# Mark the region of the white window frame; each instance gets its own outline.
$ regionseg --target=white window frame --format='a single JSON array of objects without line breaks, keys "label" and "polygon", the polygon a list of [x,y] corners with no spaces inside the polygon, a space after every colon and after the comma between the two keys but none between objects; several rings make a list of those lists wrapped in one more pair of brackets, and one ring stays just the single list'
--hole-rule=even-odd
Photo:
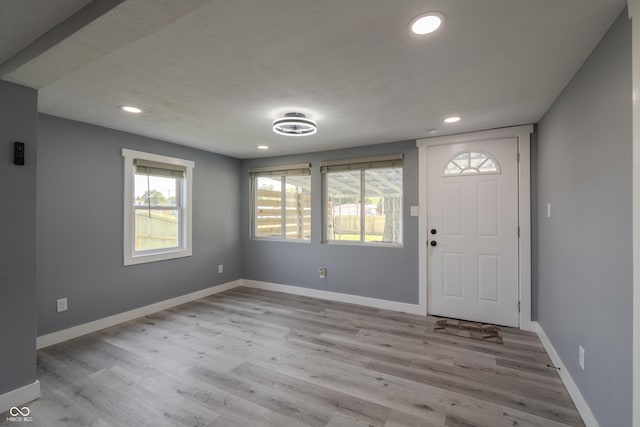
[{"label": "white window frame", "polygon": [[[123,247],[123,261],[125,266],[172,259],[192,256],[192,210],[193,170],[196,165],[193,161],[123,148],[122,153],[124,160],[124,224]],[[162,249],[154,251],[136,252],[134,247],[135,243],[134,217],[135,213],[134,203],[135,195],[135,172],[134,159],[139,159],[175,165],[180,165],[186,167],[185,176],[181,181],[182,186],[180,192],[182,211],[179,235],[179,244],[178,248]]]},{"label": "white window frame", "polygon": [[[386,155],[353,159],[321,162],[322,184],[322,242],[331,245],[359,246],[389,248],[402,248],[404,245],[404,209],[405,199],[404,194],[405,190],[404,167],[404,154],[395,154],[391,155]],[[392,243],[370,242],[364,242],[365,208],[360,209],[361,240],[357,241],[339,240],[333,240],[328,238],[327,228],[328,218],[327,208],[328,198],[328,173],[325,168],[340,165],[352,165],[356,169],[361,170],[361,200],[364,201],[365,185],[365,171],[378,169],[375,167],[368,167],[364,165],[371,163],[392,161],[396,160],[402,160],[402,203],[400,209],[401,228],[400,231],[401,241]]]},{"label": "white window frame", "polygon": [[[249,171],[251,182],[251,202],[250,235],[252,240],[261,240],[283,242],[309,244],[311,241],[311,236],[308,238],[286,238],[286,176],[292,172],[291,176],[309,176],[311,186],[311,163],[304,163],[302,164],[296,164],[280,166],[250,168]],[[257,217],[256,208],[256,178],[260,177],[262,173],[273,173],[281,178],[281,208],[282,212],[281,219],[281,236],[256,236]],[[303,173],[296,173],[301,171],[306,171]]]}]

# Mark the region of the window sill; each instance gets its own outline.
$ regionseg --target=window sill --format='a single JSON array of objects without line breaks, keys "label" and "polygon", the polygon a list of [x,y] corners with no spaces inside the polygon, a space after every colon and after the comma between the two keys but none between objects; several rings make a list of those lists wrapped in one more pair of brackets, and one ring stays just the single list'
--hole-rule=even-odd
[{"label": "window sill", "polygon": [[329,245],[351,246],[364,247],[387,248],[403,248],[403,243],[378,243],[374,242],[366,243],[359,242],[349,241],[329,240],[329,241],[322,242]]},{"label": "window sill", "polygon": [[158,252],[150,254],[143,254],[139,255],[125,256],[124,261],[125,266],[131,265],[135,265],[154,262],[167,260],[180,258],[192,256],[192,251],[185,249],[180,249],[163,252]]},{"label": "window sill", "polygon": [[312,240],[308,239],[304,240],[302,239],[286,239],[278,238],[258,237],[254,237],[250,239],[254,241],[273,242],[289,243],[302,244],[310,244]]}]

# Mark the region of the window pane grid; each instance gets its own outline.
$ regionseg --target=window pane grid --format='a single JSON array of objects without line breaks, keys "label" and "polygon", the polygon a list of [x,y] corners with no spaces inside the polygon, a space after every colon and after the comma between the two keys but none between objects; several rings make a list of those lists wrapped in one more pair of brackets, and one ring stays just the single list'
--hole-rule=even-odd
[{"label": "window pane grid", "polygon": [[282,212],[281,208],[282,198],[282,186],[281,177],[256,177],[256,212],[255,217],[256,219],[255,232],[256,237],[278,237],[282,235]]},{"label": "window pane grid", "polygon": [[326,240],[331,241],[350,241],[362,243],[395,244],[402,244],[402,167],[393,166],[389,167],[352,170],[346,169],[338,171],[325,171],[326,199]]},{"label": "window pane grid", "polygon": [[276,238],[286,240],[309,240],[311,232],[311,205],[310,178],[309,174],[299,175],[292,175],[289,170],[278,177],[273,172],[268,176],[253,176],[255,210],[254,211],[254,237],[261,238]]},{"label": "window pane grid", "polygon": [[159,210],[135,209],[135,237],[134,248],[135,252],[147,252],[177,248],[181,246],[179,236],[179,228],[182,216],[180,210]]},{"label": "window pane grid", "polygon": [[168,175],[151,175],[135,173],[134,182],[134,204],[133,208],[134,218],[134,253],[145,253],[178,248],[182,245],[180,232],[182,221],[182,187],[183,177]]}]

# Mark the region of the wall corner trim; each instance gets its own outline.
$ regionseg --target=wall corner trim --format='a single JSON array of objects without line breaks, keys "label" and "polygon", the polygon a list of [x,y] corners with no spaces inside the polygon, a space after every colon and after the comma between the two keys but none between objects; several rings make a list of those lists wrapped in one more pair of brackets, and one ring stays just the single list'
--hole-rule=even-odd
[{"label": "wall corner trim", "polygon": [[629,18],[633,19],[635,17],[640,17],[640,0],[627,0],[627,4],[628,8]]},{"label": "wall corner trim", "polygon": [[559,373],[560,377],[575,405],[586,426],[587,427],[600,427],[588,404],[582,395],[577,385],[572,378],[551,342],[538,322],[531,322],[535,325],[536,331],[543,345],[550,357],[554,365],[560,369]]},{"label": "wall corner trim", "polygon": [[406,313],[420,315],[425,315],[427,309],[421,305],[386,300],[341,293],[314,289],[297,286],[279,284],[267,282],[243,279],[243,286],[260,289],[280,292],[297,295],[339,302],[348,303]]},{"label": "wall corner trim", "polygon": [[37,379],[36,381],[19,388],[0,395],[0,414],[10,410],[13,406],[22,406],[27,403],[37,399],[41,397],[40,383]]},{"label": "wall corner trim", "polygon": [[37,337],[36,342],[36,349],[40,349],[75,338],[132,320],[199,299],[232,289],[242,285],[242,279],[229,282],[159,302],[93,321]]},{"label": "wall corner trim", "polygon": [[[633,120],[632,162],[633,166],[632,179],[632,213],[633,223],[632,227],[633,239],[632,257],[633,261],[633,344],[632,402],[638,402],[640,398],[640,259],[640,153],[640,41],[640,0],[628,0],[628,10],[632,26],[632,92],[633,108],[632,112]],[[640,427],[640,405],[635,404],[632,410],[632,426]]]}]

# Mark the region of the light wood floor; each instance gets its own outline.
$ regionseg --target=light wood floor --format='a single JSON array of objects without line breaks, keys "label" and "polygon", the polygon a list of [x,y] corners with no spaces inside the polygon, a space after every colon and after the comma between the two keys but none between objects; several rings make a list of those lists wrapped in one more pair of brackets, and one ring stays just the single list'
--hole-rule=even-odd
[{"label": "light wood floor", "polygon": [[535,334],[504,328],[504,345],[432,333],[435,319],[246,288],[239,288],[38,351],[38,372],[43,398],[30,404],[33,425],[52,426],[330,426],[425,426],[580,426],[584,425],[556,372],[546,366],[549,359]]}]

